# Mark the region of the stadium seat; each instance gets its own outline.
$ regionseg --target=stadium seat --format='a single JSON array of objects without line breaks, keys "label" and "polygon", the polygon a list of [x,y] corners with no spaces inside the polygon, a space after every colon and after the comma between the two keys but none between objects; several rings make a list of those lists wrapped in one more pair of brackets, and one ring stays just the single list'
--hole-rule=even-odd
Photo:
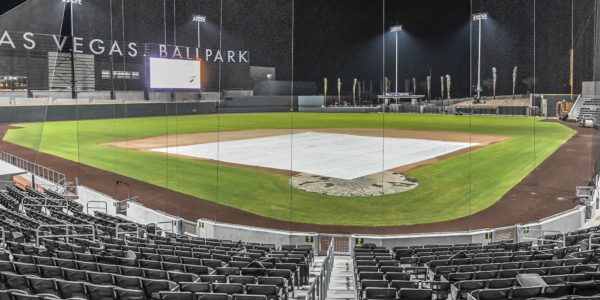
[{"label": "stadium seat", "polygon": [[433,291],[428,289],[421,289],[407,288],[403,288],[398,291],[398,299],[403,300],[401,299],[422,300],[427,300],[432,299],[433,293]]},{"label": "stadium seat", "polygon": [[190,292],[175,292],[162,291],[158,292],[160,300],[193,300],[193,294]]},{"label": "stadium seat", "polygon": [[260,295],[241,294],[234,294],[232,297],[233,300],[266,300],[267,298],[266,296]]},{"label": "stadium seat", "polygon": [[2,272],[0,274],[2,278],[2,282],[4,287],[7,289],[12,289],[21,290],[27,292],[29,291],[28,280],[27,282],[27,277],[23,275],[14,274],[12,273]]},{"label": "stadium seat", "polygon": [[266,296],[267,299],[272,300],[279,300],[280,296],[279,291],[280,291],[278,287],[274,285],[254,284],[247,284],[246,287],[246,293],[248,294],[257,295],[261,295]]},{"label": "stadium seat", "polygon": [[186,292],[199,293],[209,293],[211,289],[210,283],[202,282],[180,282],[179,285],[180,291]]},{"label": "stadium seat", "polygon": [[159,300],[160,298],[157,292],[164,291],[173,291],[177,286],[177,284],[171,281],[165,280],[141,279],[142,286],[147,298],[150,299],[154,299]]},{"label": "stadium seat", "polygon": [[85,285],[86,294],[88,299],[91,300],[108,300],[115,299],[115,294],[114,287],[110,286],[98,285],[87,283]]},{"label": "stadium seat", "polygon": [[83,282],[67,281],[59,280],[55,280],[59,296],[63,299],[76,298],[80,298],[87,299],[85,285]]},{"label": "stadium seat", "polygon": [[230,296],[228,294],[222,293],[195,293],[195,300],[230,300]]},{"label": "stadium seat", "polygon": [[28,277],[27,279],[28,281],[29,289],[32,294],[51,294],[53,295],[58,296],[58,293],[54,282],[52,279],[32,277]]},{"label": "stadium seat", "polygon": [[475,299],[482,300],[495,300],[508,299],[510,294],[510,289],[480,289],[482,290],[477,290],[471,293],[471,294]]},{"label": "stadium seat", "polygon": [[390,288],[368,287],[365,291],[364,299],[390,300],[395,299],[396,299],[396,293],[397,293],[396,289]]},{"label": "stadium seat", "polygon": [[237,294],[243,294],[244,292],[244,288],[242,284],[230,283],[213,283],[212,285],[212,289],[214,293],[221,293],[230,295]]},{"label": "stadium seat", "polygon": [[147,300],[144,292],[140,290],[136,290],[120,288],[115,288],[114,290],[117,297],[116,299],[119,300]]}]

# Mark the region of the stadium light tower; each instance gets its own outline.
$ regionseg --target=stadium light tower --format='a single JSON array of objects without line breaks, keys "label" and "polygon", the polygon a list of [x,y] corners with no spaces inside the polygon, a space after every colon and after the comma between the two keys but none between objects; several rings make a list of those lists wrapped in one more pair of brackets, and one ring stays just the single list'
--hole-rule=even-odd
[{"label": "stadium light tower", "polygon": [[201,25],[202,23],[206,23],[207,19],[207,17],[203,15],[194,15],[192,20],[197,23],[197,36],[198,43],[197,47],[200,48],[201,34]]},{"label": "stadium light tower", "polygon": [[477,81],[478,79],[477,86],[477,102],[481,101],[480,100],[481,94],[481,57],[482,29],[482,21],[487,19],[489,15],[485,12],[479,12],[481,13],[476,13],[472,15],[472,19],[474,22],[478,22],[478,70]]},{"label": "stadium light tower", "polygon": [[397,95],[398,91],[398,35],[401,30],[402,32],[402,25],[397,25],[390,27],[389,31],[395,33],[395,92]]}]

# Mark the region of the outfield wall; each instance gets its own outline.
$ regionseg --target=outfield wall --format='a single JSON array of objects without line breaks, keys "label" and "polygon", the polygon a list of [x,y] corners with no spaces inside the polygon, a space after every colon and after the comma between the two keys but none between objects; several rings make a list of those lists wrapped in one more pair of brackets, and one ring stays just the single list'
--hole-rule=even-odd
[{"label": "outfield wall", "polygon": [[202,114],[211,114],[217,112],[217,104],[214,102],[196,102],[192,103],[155,103],[103,104],[57,105],[21,106],[5,106],[0,109],[0,122],[4,123],[27,122],[62,121],[73,120],[83,120],[142,117],[187,115]]}]

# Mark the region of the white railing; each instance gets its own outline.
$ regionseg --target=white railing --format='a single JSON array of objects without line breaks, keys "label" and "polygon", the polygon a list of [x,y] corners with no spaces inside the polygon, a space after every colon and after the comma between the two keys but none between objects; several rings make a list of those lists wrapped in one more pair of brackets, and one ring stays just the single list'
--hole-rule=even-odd
[{"label": "white railing", "polygon": [[1,245],[2,247],[6,247],[6,235],[8,231],[5,230],[4,227],[0,226],[0,233],[2,234],[2,238],[1,239],[2,243]]},{"label": "white railing", "polygon": [[600,233],[596,233],[592,232],[594,233],[590,233],[588,240],[588,250],[593,250],[594,247],[600,247],[600,244],[594,244],[592,241],[593,238],[596,237],[600,237]]},{"label": "white railing", "polygon": [[[120,235],[124,235],[133,234],[139,235],[140,231],[141,231],[137,223],[117,223],[115,227],[115,238],[119,238]],[[119,228],[122,226],[132,226],[130,225],[136,226],[136,231],[123,231],[119,232]]]},{"label": "white railing", "polygon": [[1,151],[0,154],[0,160],[4,161],[17,167],[33,174],[51,182],[62,188],[66,193],[67,183],[66,177],[64,174],[49,168],[40,165],[9,153]]},{"label": "white railing", "polygon": [[[557,244],[560,244],[560,247],[565,247],[566,243],[566,234],[562,231],[552,230],[548,230],[530,229],[527,227],[519,227],[519,235],[522,241],[534,241],[536,246],[544,245],[545,242],[549,242]],[[551,239],[545,239],[544,237],[550,234],[553,234],[557,235],[562,236],[562,239],[555,240]],[[540,232],[536,237],[525,237],[524,235],[527,233],[533,232]]]},{"label": "white railing", "polygon": [[[68,210],[69,206],[69,201],[66,199],[43,198],[33,197],[23,197],[20,201],[20,205],[24,207],[46,207],[63,208]],[[28,200],[32,200],[41,202],[43,204],[27,203],[24,202]],[[64,202],[64,204],[48,204],[49,201],[56,202]]]},{"label": "white railing", "polygon": [[[106,201],[94,200],[90,201],[89,200],[86,204],[86,213],[89,214],[90,214],[90,208],[94,210],[96,210],[103,209],[105,214],[108,214],[108,205]],[[94,206],[90,207],[89,205],[90,203],[103,204],[103,206]]]},{"label": "white railing", "polygon": [[[59,238],[64,237],[68,239],[72,237],[91,237],[95,242],[96,238],[96,230],[94,225],[90,224],[57,224],[53,225],[42,225],[38,227],[35,231],[36,240],[36,244],[39,248],[40,244],[40,238]],[[65,235],[56,235],[52,234],[48,235],[41,235],[43,228],[51,229],[52,228],[65,228]],[[88,234],[70,234],[70,228],[91,228],[92,233]]]}]

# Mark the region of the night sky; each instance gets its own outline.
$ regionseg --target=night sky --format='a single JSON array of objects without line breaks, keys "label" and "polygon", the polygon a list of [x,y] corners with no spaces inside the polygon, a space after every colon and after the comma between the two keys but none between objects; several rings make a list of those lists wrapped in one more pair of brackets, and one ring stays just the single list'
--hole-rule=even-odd
[{"label": "night sky", "polygon": [[[543,1],[527,0],[387,0],[383,1],[363,0],[296,0],[293,14],[291,0],[223,0],[223,46],[246,47],[252,50],[251,64],[277,67],[278,80],[317,81],[320,90],[324,76],[332,83],[340,76],[344,82],[343,89],[349,91],[352,79],[356,78],[372,82],[376,91],[384,74],[394,81],[395,45],[394,34],[388,31],[389,26],[402,23],[404,29],[399,36],[398,49],[399,91],[404,91],[405,80],[415,77],[418,84],[418,93],[424,93],[421,83],[431,71],[433,96],[439,97],[439,77],[449,73],[452,77],[453,96],[468,96],[476,80],[477,28],[470,18],[472,12],[487,11],[491,18],[484,23],[483,31],[482,80],[490,79],[492,66],[498,69],[498,94],[510,94],[512,86],[512,68],[518,65],[517,93],[525,93],[532,89],[522,81],[527,78],[537,77],[536,91],[546,93],[568,93],[569,48],[575,48],[575,91],[579,91],[582,80],[590,80],[592,76],[593,38],[593,0],[561,0]],[[190,1],[180,0],[182,10],[196,10],[195,3],[205,12],[215,30],[206,33],[206,42],[216,47],[218,39],[219,0]],[[177,42],[195,38],[186,18],[179,18]],[[133,17],[126,27],[150,28],[155,25],[153,36],[162,40],[160,24],[138,22]],[[4,13],[24,0],[2,0],[0,6],[0,12]],[[157,14],[162,12],[162,1],[147,0],[143,3],[156,3]],[[130,0],[125,5],[132,5],[138,0]],[[173,32],[170,22],[166,31]],[[292,39],[292,15],[294,27]]]}]

